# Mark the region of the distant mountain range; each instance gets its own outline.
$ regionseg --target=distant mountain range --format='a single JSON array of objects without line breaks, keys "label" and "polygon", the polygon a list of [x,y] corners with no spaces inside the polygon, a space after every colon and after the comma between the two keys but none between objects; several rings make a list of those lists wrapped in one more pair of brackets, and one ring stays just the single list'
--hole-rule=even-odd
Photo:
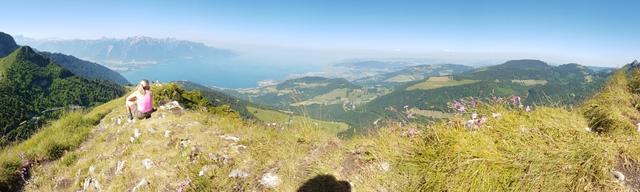
[{"label": "distant mountain range", "polygon": [[100,63],[118,71],[126,71],[136,67],[158,63],[169,60],[226,57],[234,55],[233,51],[211,47],[201,43],[170,38],[161,39],[141,36],[123,39],[105,38],[93,40],[62,40],[36,39],[19,36],[15,38],[19,44],[26,44],[34,47],[39,50],[69,54],[73,55],[80,58]]}]

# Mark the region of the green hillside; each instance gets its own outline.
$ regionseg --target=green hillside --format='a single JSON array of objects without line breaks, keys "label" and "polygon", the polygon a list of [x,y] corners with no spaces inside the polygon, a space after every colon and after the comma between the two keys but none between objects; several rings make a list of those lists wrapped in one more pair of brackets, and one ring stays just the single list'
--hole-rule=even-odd
[{"label": "green hillside", "polygon": [[236,112],[240,113],[240,116],[246,119],[255,119],[255,117],[252,113],[247,110],[247,107],[258,107],[258,105],[249,102],[242,99],[237,98],[224,92],[212,89],[203,85],[198,84],[194,82],[188,81],[176,81],[176,83],[182,87],[187,90],[194,91],[198,91],[205,97],[206,97],[213,106],[221,106],[226,105]]},{"label": "green hillside", "polygon": [[432,77],[419,83],[415,84],[412,85],[406,88],[406,90],[424,90],[435,89],[443,87],[451,87],[475,83],[481,81],[479,80],[470,80],[466,79],[458,80],[449,79],[451,78],[444,76],[446,77]]},{"label": "green hillside", "polygon": [[370,88],[356,85],[344,79],[338,78],[310,77],[302,77],[304,78],[291,79],[283,82],[276,85],[251,89],[245,89],[234,91],[225,91],[231,94],[238,95],[251,101],[258,104],[275,107],[280,109],[291,110],[300,106],[316,104],[349,104],[358,105],[363,104],[372,100],[378,96],[383,95],[391,91],[391,88],[379,87]]},{"label": "green hillside", "polygon": [[259,119],[263,122],[267,123],[267,125],[273,127],[283,129],[301,127],[315,127],[319,129],[323,129],[325,131],[333,134],[337,134],[347,130],[350,126],[344,123],[325,121],[317,120],[304,117],[299,115],[283,113],[283,112],[252,107],[247,107],[247,109]]},{"label": "green hillside", "polygon": [[208,99],[210,104],[214,106],[229,106],[233,111],[238,113],[243,119],[250,120],[257,120],[260,122],[267,124],[272,124],[271,127],[286,128],[290,127],[313,126],[324,129],[328,129],[332,132],[338,133],[347,130],[350,126],[344,123],[327,121],[323,121],[306,118],[300,115],[289,113],[289,114],[279,111],[273,107],[263,106],[251,103],[242,99],[237,98],[227,94],[193,82],[187,81],[177,81],[176,83],[186,90],[199,91],[202,95],[204,97]]},{"label": "green hillside", "polygon": [[[344,133],[349,135],[367,132],[371,128],[375,128],[372,122],[388,120],[412,121],[425,123],[437,121],[449,116],[451,110],[449,104],[456,100],[489,97],[509,97],[513,95],[520,96],[524,105],[568,106],[579,104],[602,87],[604,80],[610,75],[606,71],[596,72],[587,67],[576,64],[553,66],[538,60],[511,60],[503,64],[475,69],[459,65],[423,65],[411,67],[395,72],[375,76],[353,81],[364,86],[359,86],[342,79],[332,79],[320,77],[307,77],[288,80],[277,85],[251,89],[233,90],[233,94],[242,96],[253,102],[290,111],[316,119],[349,123],[351,130]],[[405,81],[400,77],[406,77],[410,79]],[[413,79],[419,77],[424,77],[418,81]],[[386,80],[393,80],[393,85]]]},{"label": "green hillside", "polygon": [[77,106],[89,107],[109,101],[123,94],[124,90],[121,86],[105,81],[89,80],[79,77],[43,56],[37,53],[29,47],[24,46],[17,49],[10,54],[0,59],[0,112],[0,145],[5,145],[9,142],[27,138],[48,119],[57,115],[56,109]]},{"label": "green hillside", "polygon": [[398,85],[409,82],[422,80],[430,77],[434,77],[448,75],[455,75],[472,70],[474,68],[467,66],[463,65],[451,64],[437,64],[435,65],[420,65],[408,67],[404,69],[397,71],[376,75],[355,80],[354,83],[364,85],[373,86],[378,85],[389,86],[393,86]]},{"label": "green hillside", "polygon": [[[52,53],[48,52],[36,51],[40,54],[48,58],[65,69],[71,72],[75,75],[88,79],[97,80],[103,80],[110,81],[117,84],[124,85],[129,83],[122,75],[106,67],[99,64],[79,59],[73,56],[59,53]],[[10,54],[19,47],[16,43],[13,37],[6,33],[0,32],[0,58]]]},{"label": "green hillside", "polygon": [[594,92],[598,91],[608,74],[596,73],[582,66],[573,64],[554,66],[550,66],[543,62],[534,60],[514,60],[501,65],[483,68],[456,76],[452,76],[450,80],[429,79],[412,84],[408,84],[404,90],[398,89],[393,93],[379,97],[368,104],[368,109],[380,111],[389,106],[399,109],[406,105],[420,109],[444,111],[448,111],[450,107],[446,104],[456,100],[471,97],[489,97],[493,96],[504,97],[515,95],[522,97],[525,105],[573,105],[578,104]]}]

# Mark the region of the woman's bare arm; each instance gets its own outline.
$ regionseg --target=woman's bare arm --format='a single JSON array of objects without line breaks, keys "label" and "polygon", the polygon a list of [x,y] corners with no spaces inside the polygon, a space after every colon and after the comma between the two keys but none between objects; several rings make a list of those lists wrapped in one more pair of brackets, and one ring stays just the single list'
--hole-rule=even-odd
[{"label": "woman's bare arm", "polygon": [[128,101],[136,101],[137,97],[137,95],[135,91],[133,93],[129,95],[126,99]]}]

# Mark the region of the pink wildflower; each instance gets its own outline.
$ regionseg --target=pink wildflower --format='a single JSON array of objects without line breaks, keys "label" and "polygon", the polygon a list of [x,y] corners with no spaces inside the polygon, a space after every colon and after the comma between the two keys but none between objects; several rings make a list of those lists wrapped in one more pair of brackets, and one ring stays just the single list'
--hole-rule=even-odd
[{"label": "pink wildflower", "polygon": [[472,98],[471,102],[470,103],[471,107],[473,108],[477,107],[478,103],[478,100],[476,98]]},{"label": "pink wildflower", "polygon": [[462,103],[458,101],[454,101],[453,106],[453,108],[457,110],[457,111],[462,113],[466,112],[466,108],[465,107]]},{"label": "pink wildflower", "polygon": [[409,135],[412,139],[417,133],[417,132],[416,128],[413,127],[409,129]]},{"label": "pink wildflower", "polygon": [[475,124],[479,127],[480,127],[485,123],[489,120],[488,119],[487,117],[483,115],[483,116],[475,121]]},{"label": "pink wildflower", "polygon": [[521,98],[518,96],[513,95],[511,98],[511,104],[516,107],[519,107],[521,104]]},{"label": "pink wildflower", "polygon": [[180,183],[177,191],[179,192],[183,192],[186,191],[187,187],[190,185],[191,181],[191,179],[187,179],[185,180]]}]

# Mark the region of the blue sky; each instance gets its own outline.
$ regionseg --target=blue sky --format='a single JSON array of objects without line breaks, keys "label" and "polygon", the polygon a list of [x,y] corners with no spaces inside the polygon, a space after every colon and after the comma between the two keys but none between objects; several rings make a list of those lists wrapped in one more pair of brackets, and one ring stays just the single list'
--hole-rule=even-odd
[{"label": "blue sky", "polygon": [[92,39],[103,37],[123,37],[140,35],[156,37],[172,37],[203,42],[213,46],[227,48],[286,59],[296,55],[309,55],[328,60],[355,57],[394,57],[431,58],[444,62],[467,62],[471,63],[500,62],[508,59],[531,58],[540,59],[553,63],[577,62],[590,65],[609,66],[619,66],[640,57],[640,1],[564,1],[419,1],[347,0],[251,1],[72,1],[28,1],[3,1],[0,13],[0,30],[11,34],[39,38],[69,38]]}]

